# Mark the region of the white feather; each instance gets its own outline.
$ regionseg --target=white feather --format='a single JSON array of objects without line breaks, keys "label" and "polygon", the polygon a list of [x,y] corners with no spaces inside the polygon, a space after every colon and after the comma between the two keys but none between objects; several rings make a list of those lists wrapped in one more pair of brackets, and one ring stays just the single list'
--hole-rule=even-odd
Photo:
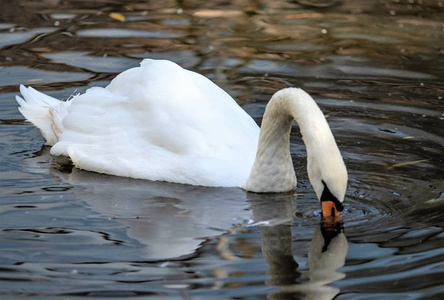
[{"label": "white feather", "polygon": [[[21,90],[26,102],[19,98],[21,110],[25,117],[39,127],[48,143],[52,145],[51,154],[69,156],[76,167],[86,170],[141,179],[158,180],[188,184],[211,186],[241,186],[247,179],[254,160],[259,132],[259,128],[247,113],[241,109],[229,95],[205,77],[193,72],[185,70],[172,62],[159,60],[144,60],[139,67],[128,70],[120,74],[105,88],[94,87],[70,100],[68,110],[59,127],[63,132],[57,137],[50,128],[53,124],[60,124],[53,117],[59,118],[58,108],[62,102],[52,98],[45,105],[40,93],[31,88]],[[37,118],[23,110],[30,108],[39,113]],[[53,113],[52,117],[48,114],[49,108]],[[42,99],[36,104],[34,98]]]},{"label": "white feather", "polygon": [[27,88],[21,84],[20,91],[25,100],[19,96],[15,97],[20,106],[19,110],[25,117],[29,121],[39,128],[48,145],[54,145],[57,141],[59,136],[64,130],[61,120],[67,113],[67,106],[70,105],[37,91],[31,87]]}]

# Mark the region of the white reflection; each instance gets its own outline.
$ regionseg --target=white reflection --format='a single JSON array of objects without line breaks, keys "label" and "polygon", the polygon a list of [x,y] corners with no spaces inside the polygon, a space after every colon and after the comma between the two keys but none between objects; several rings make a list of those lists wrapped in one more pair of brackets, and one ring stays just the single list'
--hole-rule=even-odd
[{"label": "white reflection", "polygon": [[159,182],[141,181],[111,176],[105,176],[75,169],[67,177],[68,182],[75,184],[76,197],[86,202],[91,209],[124,225],[127,229],[127,235],[145,246],[142,255],[145,259],[155,260],[172,259],[195,253],[203,241],[209,237],[220,235],[237,224],[242,223],[250,218],[249,206],[244,192],[240,189],[208,188]]},{"label": "white reflection", "polygon": [[279,287],[280,291],[268,295],[268,299],[286,299],[289,295],[298,294],[304,295],[305,299],[332,299],[339,293],[339,289],[328,284],[345,277],[338,269],[344,265],[348,247],[348,243],[342,228],[342,224],[325,224],[316,226],[310,246],[308,256],[308,271],[302,272],[298,271],[299,266],[293,256],[291,226],[294,222],[295,200],[293,194],[261,194],[247,193],[237,188],[212,188],[141,180],[105,175],[73,169],[65,173],[59,164],[60,158],[55,158],[46,153],[46,147],[40,155],[28,160],[28,167],[35,172],[48,172],[41,168],[41,164],[50,162],[57,167],[50,169],[51,175],[74,187],[71,191],[75,198],[85,202],[87,206],[107,222],[108,218],[126,228],[126,235],[141,244],[143,248],[137,255],[149,260],[160,260],[175,259],[195,254],[203,241],[212,237],[219,237],[218,252],[222,259],[236,259],[231,252],[224,250],[223,238],[219,236],[241,224],[253,220],[252,226],[260,226],[262,237],[262,252],[269,266],[268,274],[272,277],[265,284]]},{"label": "white reflection", "polygon": [[[237,188],[212,188],[133,179],[106,175],[74,169],[63,171],[66,166],[66,159],[51,157],[44,147],[37,157],[27,160],[28,168],[34,172],[48,172],[40,167],[42,162],[49,163],[54,166],[50,170],[51,175],[63,182],[74,186],[70,191],[74,198],[85,202],[87,207],[94,211],[93,216],[103,218],[104,222],[117,222],[122,225],[118,228],[126,228],[126,235],[143,246],[142,253],[136,254],[147,260],[160,260],[175,259],[190,255],[194,255],[203,241],[209,238],[222,235],[232,228],[251,219],[251,210],[245,192]],[[137,256],[131,259],[137,260]]]},{"label": "white reflection", "polygon": [[308,256],[308,270],[302,273],[298,271],[298,264],[292,255],[292,228],[288,225],[270,222],[276,215],[287,216],[287,224],[294,212],[292,195],[280,195],[278,199],[274,195],[272,199],[266,199],[257,195],[249,194],[255,223],[272,225],[261,226],[262,240],[262,252],[269,266],[268,274],[272,277],[266,283],[280,288],[281,291],[267,295],[269,299],[287,299],[289,295],[300,294],[301,299],[332,299],[339,293],[339,289],[328,284],[346,277],[345,274],[336,270],[345,265],[345,259],[348,249],[348,243],[341,223],[317,225],[310,246]]}]

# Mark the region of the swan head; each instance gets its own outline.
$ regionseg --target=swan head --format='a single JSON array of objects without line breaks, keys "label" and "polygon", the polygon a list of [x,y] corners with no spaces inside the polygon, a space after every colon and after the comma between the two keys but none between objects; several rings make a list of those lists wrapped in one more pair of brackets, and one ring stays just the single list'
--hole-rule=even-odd
[{"label": "swan head", "polygon": [[[308,158],[308,173],[310,181],[317,196],[321,203],[322,211],[322,215],[325,220],[339,218],[343,208],[342,202],[343,203],[345,196],[348,178],[347,171],[341,155],[340,155],[339,151],[333,151],[334,152],[327,155],[328,159],[329,160],[319,159],[319,156],[316,160]],[[333,148],[336,150],[337,147]]]}]

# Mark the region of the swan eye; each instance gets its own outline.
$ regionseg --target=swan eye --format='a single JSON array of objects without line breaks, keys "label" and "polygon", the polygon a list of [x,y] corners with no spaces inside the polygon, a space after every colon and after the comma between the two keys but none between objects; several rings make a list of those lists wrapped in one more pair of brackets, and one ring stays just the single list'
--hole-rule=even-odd
[{"label": "swan eye", "polygon": [[330,209],[332,209],[331,214],[329,212],[329,215],[335,215],[334,209],[335,209],[339,212],[342,212],[343,210],[343,206],[341,202],[331,193],[328,187],[324,181],[322,180],[323,186],[324,184],[324,189],[322,194],[321,197],[321,203],[324,202],[329,201],[333,203],[334,205],[335,206]]}]

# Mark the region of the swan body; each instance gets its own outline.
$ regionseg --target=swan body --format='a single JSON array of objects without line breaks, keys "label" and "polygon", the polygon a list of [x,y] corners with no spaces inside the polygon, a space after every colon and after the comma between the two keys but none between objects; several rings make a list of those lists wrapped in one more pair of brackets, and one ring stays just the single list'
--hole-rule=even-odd
[{"label": "swan body", "polygon": [[185,69],[170,61],[145,59],[140,66],[120,73],[106,88],[94,87],[66,101],[61,101],[21,85],[20,90],[24,98],[17,96],[21,113],[39,128],[48,145],[52,146],[50,154],[69,156],[76,167],[86,170],[127,177],[205,186],[240,187],[253,192],[285,192],[296,188],[296,178],[289,150],[289,134],[294,119],[298,122],[307,149],[309,178],[319,199],[327,197],[333,199],[338,206],[343,201],[347,182],[347,172],[337,145],[323,114],[313,99],[301,89],[290,88],[279,91],[271,98],[264,115],[261,132],[251,117],[225,92],[204,76]]},{"label": "swan body", "polygon": [[54,99],[31,88],[20,87],[24,99],[17,97],[22,114],[39,128],[51,149],[51,154],[69,156],[76,167],[86,170],[133,178],[173,182],[185,184],[209,186],[241,186],[247,179],[254,160],[259,133],[259,128],[252,118],[225,92],[204,76],[184,69],[172,62],[163,60],[144,60],[139,67],[130,69],[120,74],[105,88],[93,87],[65,102]]}]

